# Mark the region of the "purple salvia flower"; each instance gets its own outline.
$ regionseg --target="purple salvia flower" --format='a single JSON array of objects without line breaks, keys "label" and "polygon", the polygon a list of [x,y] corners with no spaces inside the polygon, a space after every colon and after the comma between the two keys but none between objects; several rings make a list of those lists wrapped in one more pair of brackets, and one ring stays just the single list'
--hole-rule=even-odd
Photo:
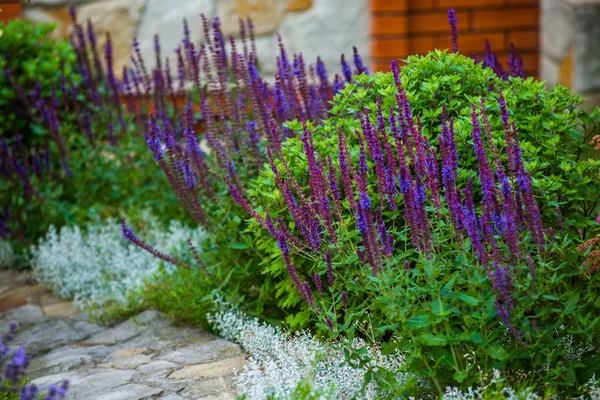
[{"label": "purple salvia flower", "polygon": [[410,265],[408,260],[406,258],[404,261],[403,267],[405,271],[409,271],[410,269]]},{"label": "purple salvia flower", "polygon": [[296,287],[299,293],[306,299],[305,295],[306,296],[304,288],[295,268],[291,261],[290,253],[290,249],[288,244],[284,235],[280,234],[278,240],[278,245],[282,253],[286,267],[286,269],[292,281]]},{"label": "purple salvia flower", "polygon": [[320,298],[324,297],[323,296],[323,289],[320,275],[317,273],[315,273],[314,276],[315,284],[317,288]]},{"label": "purple salvia flower", "polygon": [[316,72],[320,82],[319,86],[322,92],[322,96],[324,97],[325,95],[324,91],[329,87],[329,83],[327,71],[325,66],[321,58],[317,56],[316,71]]},{"label": "purple salvia flower", "polygon": [[342,291],[341,297],[343,306],[345,308],[347,308],[348,304],[348,300],[347,295],[345,291]]},{"label": "purple salvia flower", "polygon": [[329,249],[327,249],[326,252],[326,263],[328,280],[328,284],[332,287],[335,281],[334,277],[332,264],[331,253]]},{"label": "purple salvia flower", "polygon": [[497,216],[500,214],[497,199],[495,187],[496,183],[482,142],[481,131],[475,105],[473,103],[471,112],[472,126],[473,145],[478,163],[480,180],[481,181],[483,197],[486,208],[487,207]]},{"label": "purple salvia flower", "polygon": [[363,73],[368,75],[369,73],[368,69],[364,64],[362,59],[358,52],[357,46],[353,46],[354,62],[355,65],[357,70],[356,71],[357,74],[363,74]]},{"label": "purple salvia flower", "polygon": [[517,212],[512,194],[512,189],[507,177],[503,173],[501,179],[503,203],[504,218],[504,234],[512,257],[520,258],[520,252],[517,234],[517,218],[516,214]]},{"label": "purple salvia flower", "polygon": [[303,285],[303,294],[305,299],[310,306],[314,309],[316,309],[316,307],[313,296],[311,287],[310,286],[308,282],[304,282]]},{"label": "purple salvia flower", "polygon": [[340,218],[342,217],[341,210],[341,193],[339,188],[338,181],[332,161],[331,156],[328,156],[327,161],[328,159],[328,168],[329,170],[328,179],[330,194],[334,201],[334,205],[336,212]]},{"label": "purple salvia flower", "polygon": [[187,186],[191,189],[195,189],[197,186],[196,178],[194,172],[188,159],[184,157],[182,164],[182,169],[183,173]]},{"label": "purple salvia flower", "polygon": [[344,82],[338,74],[336,74],[334,78],[334,81],[332,87],[332,91],[333,95],[337,94],[338,92],[342,90],[345,84]]},{"label": "purple salvia flower", "polygon": [[[397,206],[396,201],[396,187],[395,178],[398,171],[398,168],[394,152],[391,145],[387,132],[384,129],[384,134],[382,135],[382,139],[387,165],[385,171],[385,182],[386,192],[390,209],[392,211],[396,210]],[[397,133],[397,127],[394,113],[391,107],[390,112],[389,122],[393,138]]]},{"label": "purple salvia flower", "polygon": [[326,323],[328,327],[329,327],[332,332],[333,330],[333,324],[330,318],[328,316],[326,319]]},{"label": "purple salvia flower", "polygon": [[343,132],[343,128],[339,126],[338,131],[338,153],[340,170],[342,178],[342,182],[344,187],[344,192],[347,199],[352,210],[356,210],[356,205],[355,201],[350,172],[350,165],[351,157],[348,148],[347,139]]},{"label": "purple salvia flower", "polygon": [[341,57],[340,63],[342,68],[342,72],[344,77],[347,83],[348,82],[349,83],[353,81],[352,74],[353,76],[352,71],[350,66],[347,62],[343,53]]},{"label": "purple salvia flower", "polygon": [[101,81],[104,76],[104,72],[98,53],[97,46],[97,42],[95,32],[92,24],[91,19],[87,18],[87,32],[88,38],[92,52],[92,53],[96,75],[96,79]]},{"label": "purple salvia flower", "polygon": [[471,245],[478,258],[483,264],[485,255],[484,254],[484,248],[480,237],[480,233],[478,227],[478,220],[474,203],[473,198],[472,179],[469,180],[464,190],[465,207],[464,210],[465,225],[467,230],[467,233],[471,241]]},{"label": "purple salvia flower", "polygon": [[514,308],[514,303],[512,299],[512,280],[510,276],[510,272],[506,269],[501,266],[496,266],[494,273],[494,287],[496,291],[497,296],[501,298],[503,303],[507,306],[509,311]]},{"label": "purple salvia flower", "polygon": [[393,252],[394,241],[393,234],[388,234],[383,220],[381,209],[376,209],[376,220],[379,237],[382,245],[382,253],[385,255],[391,255]]},{"label": "purple salvia flower", "polygon": [[188,266],[178,260],[163,253],[158,251],[148,244],[137,238],[135,234],[131,228],[123,220],[121,223],[122,232],[125,239],[133,243],[139,247],[145,250],[156,257],[159,258],[176,266],[182,266],[186,267]]},{"label": "purple salvia flower", "polygon": [[452,41],[452,52],[457,53],[458,51],[458,28],[457,23],[458,25],[456,14],[454,10],[455,9],[448,9],[447,13],[448,17],[448,21],[450,25],[451,29]]},{"label": "purple salvia flower", "polygon": [[[364,109],[363,112],[362,125],[370,155],[374,162],[378,185],[378,196],[381,203],[383,203],[387,193],[387,182],[389,178],[389,174],[384,163],[384,155],[382,151],[379,136],[383,136],[387,135],[385,128],[385,122],[381,107],[381,97],[377,94],[377,120],[378,124],[377,129],[371,124],[369,119],[368,110]],[[388,199],[390,204],[391,204],[391,200]]]}]

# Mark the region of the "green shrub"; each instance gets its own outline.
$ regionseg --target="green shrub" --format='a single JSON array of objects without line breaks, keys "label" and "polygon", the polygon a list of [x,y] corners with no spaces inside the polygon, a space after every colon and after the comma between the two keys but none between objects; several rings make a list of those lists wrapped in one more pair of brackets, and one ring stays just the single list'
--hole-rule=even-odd
[{"label": "green shrub", "polygon": [[3,79],[5,83],[0,90],[0,132],[10,137],[18,132],[24,138],[26,147],[45,145],[48,133],[39,120],[35,105],[28,101],[26,97],[39,80],[42,97],[48,101],[51,97],[51,92],[54,87],[60,99],[64,94],[59,90],[61,71],[68,82],[80,80],[79,76],[74,72],[76,56],[71,44],[67,41],[49,39],[48,37],[56,27],[54,24],[36,24],[19,19],[14,19],[7,23],[0,23],[0,28],[3,32],[0,42],[0,69],[4,75]]},{"label": "green shrub", "polygon": [[[452,119],[459,158],[457,185],[461,189],[481,174],[472,141],[471,106],[483,102],[493,144],[499,155],[488,162],[507,165],[507,135],[503,127],[499,100],[502,88],[511,120],[516,126],[525,168],[529,174],[545,227],[554,229],[545,233],[545,248],[536,247],[528,230],[518,231],[522,259],[502,245],[503,263],[510,267],[511,296],[515,304],[507,321],[497,315],[500,308],[496,286],[472,250],[474,246],[465,235],[455,231],[445,208],[438,209],[429,203],[432,249],[429,253],[415,248],[401,209],[381,212],[387,231],[395,239],[394,254],[384,258],[382,269],[376,276],[355,252],[361,248],[361,236],[347,198],[341,202],[341,222],[333,224],[339,243],[322,243],[321,253],[287,242],[292,248],[291,261],[300,280],[312,283],[307,290],[314,292],[316,307],[311,306],[294,282],[276,241],[255,219],[249,228],[256,236],[256,248],[265,254],[262,272],[274,276],[281,307],[297,313],[287,320],[291,327],[311,327],[325,334],[363,335],[374,341],[383,340],[406,354],[409,371],[432,380],[441,394],[443,387],[453,385],[465,388],[478,382],[479,367],[486,374],[494,368],[530,372],[530,380],[540,389],[547,385],[576,393],[598,370],[598,343],[600,331],[598,292],[600,277],[586,275],[575,247],[579,240],[597,233],[595,218],[600,192],[598,169],[600,163],[588,142],[598,128],[598,113],[587,114],[576,107],[582,102],[561,86],[547,91],[543,82],[515,77],[506,82],[465,56],[437,51],[422,57],[410,57],[399,75],[414,115],[438,156],[443,106]],[[337,169],[338,128],[349,142],[351,163],[354,167],[359,156],[358,130],[362,130],[360,116],[365,108],[373,125],[377,126],[376,94],[381,97],[384,121],[388,121],[390,107],[395,106],[397,90],[392,73],[379,73],[370,77],[362,75],[335,97],[330,118],[318,126],[309,125],[318,159],[322,166],[330,155]],[[293,236],[297,230],[273,170],[264,169],[248,190],[264,219],[266,208],[272,219],[281,218]],[[287,174],[280,159],[273,164],[284,179],[295,178],[309,203],[318,208],[318,200],[312,199],[308,157],[301,138],[288,138],[281,153],[291,171]],[[327,270],[323,247],[330,250],[336,283],[318,299],[315,273],[325,282]],[[374,209],[384,208],[377,196],[377,178],[375,172],[368,173],[368,189]],[[301,132],[300,122],[287,123],[288,128]],[[477,205],[482,195],[477,184],[474,197]],[[323,242],[332,241],[330,233],[322,232]],[[368,160],[368,171],[374,171],[374,160]]]},{"label": "green shrub", "polygon": [[[594,159],[598,154],[588,142],[599,128],[600,112],[589,114],[578,109],[581,99],[560,86],[547,91],[544,83],[531,79],[511,78],[505,81],[494,75],[492,71],[461,55],[436,51],[424,56],[409,57],[408,62],[400,71],[400,77],[415,117],[419,117],[424,131],[436,148],[441,128],[442,105],[447,107],[448,119],[453,118],[460,161],[460,174],[463,179],[477,176],[477,162],[472,150],[470,113],[472,104],[478,104],[485,97],[486,111],[493,134],[493,142],[500,150],[506,146],[498,102],[499,88],[503,88],[511,120],[516,124],[526,169],[531,175],[545,225],[559,229],[562,222],[571,237],[578,237],[579,231],[587,236],[595,234],[589,230],[596,225],[593,217],[598,214],[600,190],[599,162]],[[372,76],[360,75],[354,84],[349,84],[336,97],[331,112],[332,116],[321,125],[312,127],[315,147],[320,154],[337,158],[338,128],[349,134],[350,150],[355,160],[358,153],[358,142],[352,133],[361,127],[357,113],[365,108],[369,110],[373,124],[376,108],[375,95],[381,95],[384,119],[389,119],[389,107],[396,103],[396,89],[392,73],[378,73]],[[259,200],[258,209],[268,208],[272,215],[285,215],[286,207],[279,190],[274,190],[274,174],[267,168],[261,172],[261,177],[253,182],[249,195]],[[256,246],[266,253],[264,265],[265,271],[275,276],[286,276],[285,267],[275,239],[255,221],[250,229],[256,236]],[[293,175],[301,182],[308,182],[308,169],[302,141],[298,138],[289,138],[284,145],[284,155],[291,167]],[[288,306],[300,300],[293,288],[293,299],[283,298],[282,305]],[[300,122],[289,122],[287,126],[301,132]],[[312,260],[299,257],[296,263],[312,265]],[[343,264],[358,263],[356,255]],[[279,287],[289,287],[289,279]],[[506,154],[501,151],[500,156],[504,162]]]}]

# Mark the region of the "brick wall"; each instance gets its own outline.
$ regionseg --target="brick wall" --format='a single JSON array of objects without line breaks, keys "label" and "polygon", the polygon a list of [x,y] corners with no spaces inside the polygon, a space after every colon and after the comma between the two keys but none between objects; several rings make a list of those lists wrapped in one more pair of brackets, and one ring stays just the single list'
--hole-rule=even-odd
[{"label": "brick wall", "polygon": [[23,8],[20,0],[0,0],[0,22],[7,22],[15,18],[21,17],[23,12]]},{"label": "brick wall", "polygon": [[402,59],[412,54],[423,54],[435,48],[443,49],[451,47],[450,31],[446,12],[448,8],[454,8],[457,15],[459,31],[459,52],[470,55],[474,52],[483,55],[485,39],[489,40],[492,48],[503,62],[508,58],[511,40],[522,55],[527,76],[537,76],[539,65],[539,0],[370,0],[371,17],[371,27],[372,65],[374,70],[388,70],[391,59]]}]

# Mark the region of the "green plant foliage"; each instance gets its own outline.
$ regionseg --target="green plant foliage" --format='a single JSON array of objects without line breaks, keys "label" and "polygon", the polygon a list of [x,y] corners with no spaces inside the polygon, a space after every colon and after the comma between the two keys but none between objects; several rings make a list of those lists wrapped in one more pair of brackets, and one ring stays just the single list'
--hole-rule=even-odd
[{"label": "green plant foliage", "polygon": [[[29,103],[25,97],[39,80],[42,96],[48,100],[51,96],[51,87],[58,88],[60,79],[61,69],[68,81],[78,82],[81,78],[74,72],[76,56],[70,43],[66,41],[49,39],[49,36],[55,28],[55,24],[36,24],[20,19],[14,19],[7,23],[0,23],[0,28],[3,32],[0,42],[0,69],[4,74],[3,81],[5,82],[0,88],[0,132],[10,136],[19,132],[24,139],[26,146],[45,144],[48,133],[46,128],[39,122],[34,105]],[[65,95],[57,90],[58,97]]]},{"label": "green plant foliage", "polygon": [[[484,269],[479,264],[468,243],[460,241],[443,214],[431,221],[434,252],[426,256],[415,250],[399,211],[384,210],[383,216],[388,232],[394,235],[395,250],[378,277],[360,263],[355,251],[361,239],[346,199],[342,204],[344,223],[336,224],[336,234],[343,246],[330,246],[336,280],[334,287],[327,287],[322,299],[317,299],[318,313],[305,303],[289,277],[276,240],[254,220],[248,229],[255,235],[255,247],[265,254],[261,271],[274,277],[280,306],[295,313],[286,320],[291,327],[311,327],[325,335],[331,334],[325,318],[333,320],[333,334],[360,335],[375,341],[387,341],[390,350],[399,349],[406,354],[408,371],[432,380],[440,395],[446,386],[468,387],[480,383],[479,373],[499,369],[516,374],[526,371],[531,384],[541,391],[546,386],[575,393],[598,372],[600,329],[599,275],[588,276],[580,266],[581,258],[576,246],[581,240],[598,232],[596,218],[600,193],[597,154],[589,144],[600,123],[598,110],[590,114],[577,109],[582,100],[561,86],[547,91],[544,83],[531,79],[511,78],[506,82],[465,56],[437,51],[424,56],[411,56],[399,75],[414,114],[434,148],[441,131],[442,106],[446,106],[448,118],[453,118],[460,165],[458,173],[461,188],[469,178],[478,178],[478,168],[472,143],[471,106],[484,102],[494,145],[499,151],[500,162],[505,162],[506,143],[498,100],[501,89],[518,132],[525,168],[530,173],[545,227],[554,229],[546,234],[548,244],[537,252],[531,243],[525,253],[533,256],[533,273],[524,259],[511,261],[515,309],[510,315],[523,339],[515,341],[497,315],[496,298]],[[375,96],[381,96],[386,121],[391,106],[395,104],[397,90],[391,73],[379,73],[372,76],[362,75],[335,97],[330,118],[318,126],[310,126],[319,160],[329,156],[337,160],[338,128],[350,139],[350,153],[354,166],[358,157],[358,142],[353,132],[361,128],[358,113],[366,108],[374,125],[377,107]],[[262,216],[268,208],[272,217],[280,216],[292,231],[294,226],[280,192],[276,187],[274,173],[267,167],[248,191]],[[303,191],[308,194],[308,164],[301,139],[291,138],[283,144],[283,155]],[[326,277],[325,260],[297,250],[291,258],[301,280],[311,279],[315,273]],[[288,128],[301,132],[300,122],[290,122]],[[347,308],[342,304],[341,293],[346,292],[349,302]],[[374,174],[369,175],[371,191],[377,184]],[[281,174],[285,174],[281,162],[275,161]],[[527,235],[521,235],[521,243],[530,243]]]},{"label": "green plant foliage", "polygon": [[151,209],[156,216],[166,224],[172,219],[187,221],[175,195],[170,191],[163,190],[168,184],[165,177],[155,171],[155,162],[142,139],[132,134],[119,140],[115,147],[104,144],[91,148],[79,142],[86,139],[73,135],[70,142],[71,149],[69,163],[71,173],[68,177],[53,175],[32,176],[31,178],[40,195],[28,200],[22,196],[22,187],[7,179],[0,179],[0,202],[5,205],[9,205],[14,220],[21,221],[22,236],[34,240],[44,235],[51,224],[57,227],[69,225],[81,225],[98,218],[117,218],[123,214],[133,219],[141,217],[141,211],[146,208]]}]

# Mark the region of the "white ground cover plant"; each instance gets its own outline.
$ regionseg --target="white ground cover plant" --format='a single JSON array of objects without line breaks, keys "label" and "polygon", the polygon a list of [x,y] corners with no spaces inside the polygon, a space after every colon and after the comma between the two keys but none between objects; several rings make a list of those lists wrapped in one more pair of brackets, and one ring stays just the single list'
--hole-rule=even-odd
[{"label": "white ground cover plant", "polygon": [[0,268],[10,268],[16,266],[18,259],[17,255],[12,246],[10,242],[0,239]]},{"label": "white ground cover plant", "polygon": [[[340,399],[365,398],[370,399],[386,397],[384,393],[380,393],[375,383],[370,383],[362,396],[358,397],[363,385],[366,369],[352,367],[345,363],[345,358],[339,342],[328,343],[317,340],[309,333],[304,331],[293,334],[287,333],[278,328],[249,317],[234,307],[217,300],[218,311],[208,317],[214,329],[225,338],[239,343],[251,356],[235,378],[239,395],[245,395],[247,400],[262,400],[271,396],[278,399],[289,399],[300,382],[304,379],[308,380],[313,391],[320,393],[327,393],[329,398]],[[356,339],[351,343],[354,348],[368,348],[372,367],[379,366],[391,370],[396,370],[404,364],[404,359],[400,353],[384,356],[377,347],[368,346],[362,339]],[[409,374],[400,374],[396,377],[401,381],[410,378]]]},{"label": "white ground cover plant", "polygon": [[[52,226],[45,237],[32,249],[30,263],[37,278],[63,297],[72,298],[80,306],[100,306],[110,301],[124,302],[129,292],[143,286],[145,280],[151,280],[163,265],[167,272],[172,271],[175,267],[165,263],[123,238],[120,224],[115,218],[91,224],[84,230],[79,227],[63,227],[59,232]],[[202,230],[189,228],[173,220],[167,230],[146,211],[142,219],[146,225],[139,233],[141,238],[159,251],[172,255],[180,255],[188,252],[186,240],[191,239],[197,246],[204,238],[206,234]]]},{"label": "white ground cover plant", "polygon": [[[387,398],[386,394],[380,391],[374,382],[370,383],[363,394],[360,393],[363,385],[366,369],[355,368],[347,364],[339,342],[323,342],[313,337],[309,332],[304,331],[292,334],[248,316],[217,296],[215,313],[209,315],[209,320],[214,328],[220,335],[241,345],[250,355],[241,372],[236,370],[237,393],[246,400],[278,399],[279,400],[294,399],[295,390],[302,383],[308,383],[312,399],[372,399]],[[513,400],[536,400],[542,398],[528,388],[517,389],[509,386],[499,370],[495,370],[486,381],[479,386],[463,390],[451,387],[446,387],[442,399],[447,400],[475,400],[492,397]],[[404,359],[400,353],[383,355],[376,346],[370,346],[358,338],[351,345],[356,348],[367,348],[372,367],[378,366],[391,370],[396,370],[404,364]],[[579,397],[582,400],[600,400],[600,389],[596,379],[592,379],[587,386],[588,395]],[[432,389],[431,385],[416,376],[419,387]],[[401,384],[414,375],[399,374],[396,377]],[[432,392],[428,389],[421,398],[433,398]],[[559,399],[561,395],[553,395],[551,399]]]}]

